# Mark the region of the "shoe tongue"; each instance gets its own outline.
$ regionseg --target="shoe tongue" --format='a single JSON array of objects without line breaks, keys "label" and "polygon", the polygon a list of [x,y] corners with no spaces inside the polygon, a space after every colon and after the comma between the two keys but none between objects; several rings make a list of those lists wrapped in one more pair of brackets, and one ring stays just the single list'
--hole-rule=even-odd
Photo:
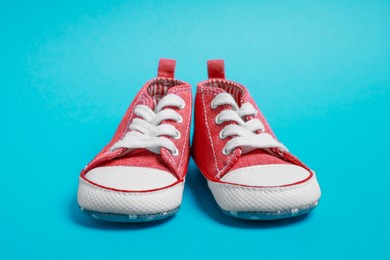
[{"label": "shoe tongue", "polygon": [[170,94],[176,90],[181,87],[183,87],[183,85],[175,85],[173,86],[169,88],[168,87],[167,94]]},{"label": "shoe tongue", "polygon": [[145,92],[144,98],[148,101],[147,104],[153,111],[157,105],[160,101],[163,98],[167,95],[170,94],[179,88],[185,86],[185,84],[184,83],[174,79],[161,78],[157,78],[151,83],[150,84]]},{"label": "shoe tongue", "polygon": [[155,106],[156,102],[155,104],[155,98],[148,92],[150,91],[145,91],[143,97],[144,100],[146,101],[144,105],[149,107],[150,109],[154,110]]},{"label": "shoe tongue", "polygon": [[235,85],[235,83],[228,81],[224,82],[217,82],[213,83],[214,86],[219,88],[221,92],[227,93],[231,95],[235,101],[240,108],[242,104],[250,101],[250,96],[247,90],[242,86]]}]

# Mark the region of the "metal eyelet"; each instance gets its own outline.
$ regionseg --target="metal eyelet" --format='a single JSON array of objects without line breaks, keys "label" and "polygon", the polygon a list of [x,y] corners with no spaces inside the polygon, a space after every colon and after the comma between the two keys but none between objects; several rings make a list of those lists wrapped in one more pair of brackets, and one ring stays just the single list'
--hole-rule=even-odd
[{"label": "metal eyelet", "polygon": [[219,121],[219,116],[218,114],[215,118],[215,123],[218,124],[218,125],[222,123],[223,122]]},{"label": "metal eyelet", "polygon": [[223,148],[222,153],[224,155],[228,155],[232,152],[229,152],[225,149],[227,148]]},{"label": "metal eyelet", "polygon": [[174,151],[170,153],[174,156],[178,156],[179,154],[179,152],[177,148],[175,147]]},{"label": "metal eyelet", "polygon": [[219,138],[222,140],[226,138],[227,137],[223,135],[223,131],[222,129],[219,133]]},{"label": "metal eyelet", "polygon": [[176,131],[176,136],[172,137],[175,139],[180,139],[181,138],[181,134],[177,129]]}]

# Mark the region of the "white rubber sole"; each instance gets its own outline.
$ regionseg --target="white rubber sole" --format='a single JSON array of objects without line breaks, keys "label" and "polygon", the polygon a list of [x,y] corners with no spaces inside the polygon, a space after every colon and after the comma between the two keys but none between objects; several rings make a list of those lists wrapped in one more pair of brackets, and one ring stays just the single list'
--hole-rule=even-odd
[{"label": "white rubber sole", "polygon": [[103,188],[92,184],[79,177],[78,199],[78,203],[83,212],[95,218],[109,221],[124,222],[135,222],[155,220],[171,216],[177,212],[181,204],[184,185],[184,181],[167,188],[154,191],[140,192],[135,192],[117,191]]},{"label": "white rubber sole", "polygon": [[310,179],[302,183],[288,186],[274,187],[265,187],[245,186],[208,181],[208,185],[217,203],[224,213],[234,217],[246,219],[261,220],[268,220],[286,218],[304,214],[308,212],[316,206],[322,194],[316,178],[314,174]]}]

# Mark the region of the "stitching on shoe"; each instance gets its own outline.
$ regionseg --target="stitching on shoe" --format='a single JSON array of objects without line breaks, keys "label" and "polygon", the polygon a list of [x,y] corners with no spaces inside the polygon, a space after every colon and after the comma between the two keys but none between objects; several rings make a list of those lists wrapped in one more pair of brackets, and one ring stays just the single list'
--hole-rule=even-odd
[{"label": "stitching on shoe", "polygon": [[208,123],[208,119],[207,114],[206,107],[204,99],[204,93],[202,93],[202,100],[203,108],[205,116],[205,120],[207,131],[208,136],[212,147],[213,154],[215,165],[216,170],[218,175],[220,171],[219,170],[216,156],[215,151],[214,145],[212,139],[210,132],[210,129]]},{"label": "stitching on shoe", "polygon": [[[128,129],[131,122],[132,117],[134,112],[134,109],[132,109],[132,110],[129,117],[127,119],[125,131],[123,132],[121,138],[119,140],[123,139],[124,135],[125,137],[126,131]],[[138,102],[141,98],[144,102],[143,96],[144,94],[142,93],[137,99],[133,106],[133,108],[138,105]]]},{"label": "stitching on shoe", "polygon": [[[266,165],[254,165],[246,167],[243,167],[229,172],[223,177],[227,177],[230,176],[234,171],[234,173],[238,173],[247,172],[253,170],[253,168],[259,167],[260,166],[262,168],[273,168],[273,166],[278,165],[282,165],[284,166],[289,164],[268,164]],[[292,165],[294,166],[302,168],[310,173],[308,170],[302,167],[297,165]]]},{"label": "stitching on shoe", "polygon": [[[211,87],[205,87],[205,85],[209,84],[211,85],[215,85],[219,88],[223,89],[226,91],[223,87],[220,87],[220,83],[221,83],[234,86],[238,88],[242,91],[242,94],[245,92],[244,90],[244,86],[241,85],[235,82],[229,80],[223,79],[210,79],[202,83],[202,87],[203,85],[204,87],[201,88],[205,89],[210,90]],[[243,101],[243,95],[242,95],[241,100],[242,103]]]},{"label": "stitching on shoe", "polygon": [[296,190],[302,188],[311,184],[316,179],[314,175],[312,175],[312,177],[306,181],[302,183],[294,185],[277,187],[279,186],[273,187],[274,186],[269,187],[265,187],[247,186],[236,185],[227,183],[221,183],[210,181],[211,185],[220,187],[221,188],[229,190],[238,190],[264,192],[285,191]]},{"label": "stitching on shoe", "polygon": [[135,192],[118,191],[107,189],[100,187],[94,185],[80,178],[80,182],[81,184],[93,189],[99,191],[107,193],[118,194],[132,196],[140,196],[145,195],[145,196],[149,195],[160,194],[158,193],[168,192],[175,189],[179,188],[184,185],[185,181],[180,182],[168,188],[157,190],[153,191],[145,192],[141,190],[140,192],[135,191]]},{"label": "stitching on shoe", "polygon": [[190,90],[190,87],[188,86],[184,86],[186,87],[182,87],[174,89],[171,93],[173,94],[181,92],[184,92]]},{"label": "stitching on shoe", "polygon": [[177,168],[177,163],[175,162],[171,156],[172,156],[170,152],[165,151],[166,156]]},{"label": "stitching on shoe", "polygon": [[[217,95],[221,93],[222,93],[218,88],[212,87],[205,87],[199,88],[199,86],[197,90],[202,94],[202,98],[204,102],[203,95],[204,94],[208,94],[216,96]],[[232,154],[227,161],[225,166],[220,170],[219,170],[217,165],[216,169],[217,167],[217,173],[216,178],[220,178],[225,169],[227,169],[232,161],[232,160],[237,158],[233,152]],[[204,111],[205,109],[205,103],[204,105]],[[206,124],[208,125],[207,121],[206,119]],[[206,115],[206,110],[205,113]],[[214,153],[215,155],[215,152]]]},{"label": "stitching on shoe", "polygon": [[[177,162],[173,159],[171,154],[169,152],[165,151],[163,151],[163,152],[169,160],[177,169],[179,169],[181,164],[180,162],[179,166],[178,168]],[[184,92],[188,91],[190,87],[187,84],[186,86],[178,88],[172,91],[171,94],[176,94],[180,92]],[[181,159],[180,161],[182,161],[184,148],[182,148]]]},{"label": "stitching on shoe", "polygon": [[221,170],[221,171],[217,176],[219,179],[221,176],[220,177],[221,173],[225,172],[224,171],[230,164],[233,159],[237,157],[235,155],[233,152],[232,154],[226,163],[226,164]]},{"label": "stitching on shoe", "polygon": [[[178,168],[179,171],[182,164],[182,162],[184,155],[184,151],[187,145],[187,141],[185,141],[183,146],[182,149],[181,153],[180,162]],[[185,136],[185,138],[187,138],[189,130],[191,124],[189,123],[188,122],[186,131]],[[189,119],[191,122],[191,109],[187,109],[189,110]],[[192,108],[192,101],[191,103],[192,98],[190,94],[190,108]]]}]

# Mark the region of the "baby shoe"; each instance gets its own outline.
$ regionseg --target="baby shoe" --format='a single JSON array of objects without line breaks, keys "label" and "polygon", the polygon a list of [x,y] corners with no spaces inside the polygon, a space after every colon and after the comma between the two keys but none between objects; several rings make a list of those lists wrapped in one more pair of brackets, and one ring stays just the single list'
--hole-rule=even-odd
[{"label": "baby shoe", "polygon": [[224,64],[223,60],[210,60],[208,64],[208,73],[209,79],[198,84],[195,103],[195,122],[192,155],[197,165],[207,181],[209,187],[217,203],[224,213],[237,218],[259,220],[270,220],[290,217],[307,213],[317,205],[321,194],[319,185],[314,172],[289,152],[285,146],[277,140],[270,127],[246,88],[242,85],[225,79]]},{"label": "baby shoe", "polygon": [[107,146],[86,166],[79,177],[78,202],[80,207],[83,212],[97,219],[121,222],[138,222],[162,219],[175,214],[181,205],[184,184],[190,155],[189,138],[192,108],[192,94],[190,85],[174,78],[176,61],[161,58],[158,68],[158,76],[146,83],[138,93],[125,114],[114,136]]}]

